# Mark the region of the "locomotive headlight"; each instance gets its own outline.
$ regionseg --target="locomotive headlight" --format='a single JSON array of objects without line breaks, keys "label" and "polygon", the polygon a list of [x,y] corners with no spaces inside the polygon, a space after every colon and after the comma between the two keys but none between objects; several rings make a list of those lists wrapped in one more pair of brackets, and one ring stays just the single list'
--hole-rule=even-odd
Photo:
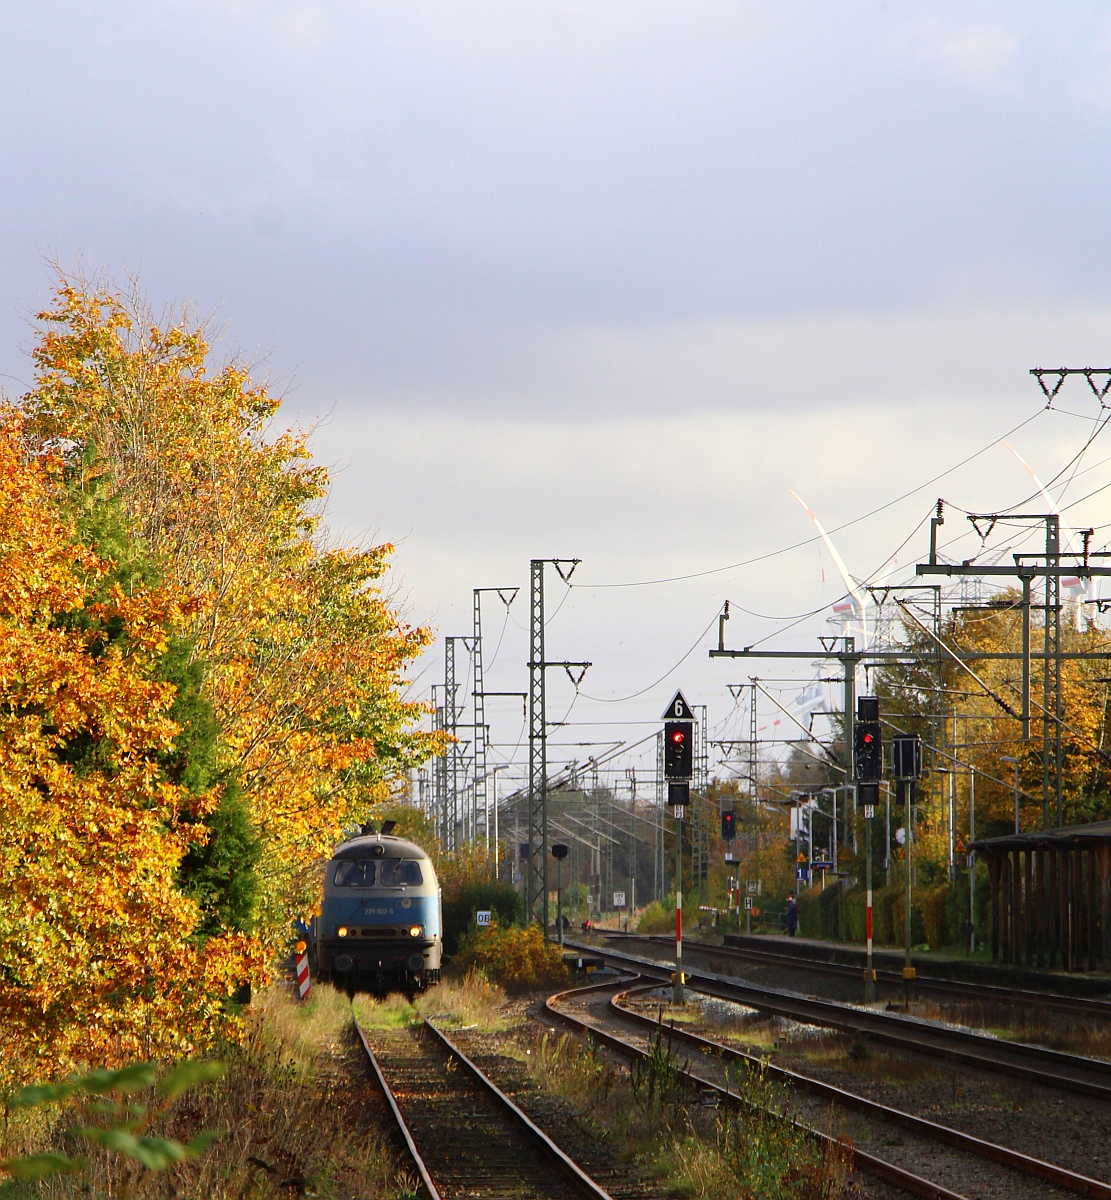
[{"label": "locomotive headlight", "polygon": [[410,937],[419,937],[422,932],[422,926],[418,925],[412,925],[409,930]]},{"label": "locomotive headlight", "polygon": [[349,931],[346,926],[340,926],[337,930],[337,936],[341,938],[347,937]]}]

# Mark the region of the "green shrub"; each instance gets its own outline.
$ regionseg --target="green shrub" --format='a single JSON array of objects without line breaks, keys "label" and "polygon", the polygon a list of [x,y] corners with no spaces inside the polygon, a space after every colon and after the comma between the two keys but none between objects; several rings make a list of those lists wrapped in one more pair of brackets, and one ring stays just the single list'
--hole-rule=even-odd
[{"label": "green shrub", "polygon": [[[636,927],[638,933],[675,934],[675,898],[673,894],[650,904],[643,911]],[[688,904],[684,896],[683,917],[683,928],[693,930],[697,927],[698,909],[694,901]]]},{"label": "green shrub", "polygon": [[[157,1172],[197,1157],[219,1136],[214,1130],[198,1133],[187,1143],[151,1134],[149,1126],[167,1113],[177,1096],[191,1087],[217,1079],[226,1072],[223,1063],[185,1060],[165,1074],[155,1064],[139,1063],[117,1070],[100,1069],[53,1084],[27,1086],[7,1100],[7,1108],[69,1106],[73,1126],[70,1137],[89,1151],[112,1153],[127,1163],[119,1196],[129,1196],[139,1172]],[[16,1180],[35,1180],[85,1171],[88,1159],[52,1149],[28,1155],[0,1159],[0,1170]]]},{"label": "green shrub", "polygon": [[824,888],[802,889],[798,895],[799,935],[810,938],[837,939],[838,930],[837,908],[842,884],[838,881]]},{"label": "green shrub", "polygon": [[567,975],[559,945],[547,941],[538,924],[531,924],[524,928],[515,927],[505,928],[492,924],[464,937],[454,962],[464,969],[477,968],[489,980],[512,990],[527,990],[565,982]]},{"label": "green shrub", "polygon": [[654,901],[647,906],[640,916],[637,926],[637,932],[651,934],[667,932],[674,929],[675,911],[674,898],[671,898],[669,908],[666,901]]},{"label": "green shrub", "polygon": [[520,924],[522,916],[521,898],[511,885],[492,881],[467,883],[455,895],[445,899],[443,905],[443,933],[445,954],[453,955],[458,952],[467,934],[476,930],[476,915],[478,911],[490,911],[494,922],[502,928]]}]

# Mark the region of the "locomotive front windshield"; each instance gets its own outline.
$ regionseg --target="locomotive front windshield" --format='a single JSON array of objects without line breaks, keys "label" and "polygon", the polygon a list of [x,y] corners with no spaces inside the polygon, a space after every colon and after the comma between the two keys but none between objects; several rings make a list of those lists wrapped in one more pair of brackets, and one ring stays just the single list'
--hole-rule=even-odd
[{"label": "locomotive front windshield", "polygon": [[384,887],[413,886],[419,886],[423,881],[420,863],[415,860],[394,860],[383,860],[379,865],[379,884]]},{"label": "locomotive front windshield", "polygon": [[337,862],[333,882],[338,887],[369,888],[376,884],[383,887],[418,886],[424,881],[419,861],[391,859],[376,861],[368,859],[344,859]]}]

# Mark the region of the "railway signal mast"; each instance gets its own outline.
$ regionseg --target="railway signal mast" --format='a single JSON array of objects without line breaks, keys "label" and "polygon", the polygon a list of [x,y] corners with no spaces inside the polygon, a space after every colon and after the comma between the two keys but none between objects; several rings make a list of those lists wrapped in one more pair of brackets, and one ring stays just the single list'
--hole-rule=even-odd
[{"label": "railway signal mast", "polygon": [[673,1003],[681,1006],[684,1002],[684,981],[682,961],[682,845],[681,829],[685,806],[689,801],[690,783],[693,773],[693,713],[681,691],[677,691],[664,714],[664,773],[668,790],[668,804],[672,807],[675,821],[675,851],[676,955],[673,988]]},{"label": "railway signal mast", "polygon": [[911,946],[912,882],[913,874],[912,859],[914,839],[913,826],[913,814],[916,798],[917,781],[922,771],[922,749],[920,735],[900,733],[893,738],[892,758],[893,774],[897,782],[902,784],[904,796],[905,956],[903,975],[906,1000],[909,1007],[911,985],[916,973],[911,961]]},{"label": "railway signal mast", "polygon": [[867,830],[866,936],[866,967],[864,979],[864,999],[868,1002],[875,1000],[875,975],[872,956],[873,928],[872,884],[872,823],[879,797],[879,785],[882,773],[882,728],[879,718],[879,703],[876,697],[860,696],[857,703],[857,721],[855,727],[855,760],[857,775],[858,805],[863,807]]}]

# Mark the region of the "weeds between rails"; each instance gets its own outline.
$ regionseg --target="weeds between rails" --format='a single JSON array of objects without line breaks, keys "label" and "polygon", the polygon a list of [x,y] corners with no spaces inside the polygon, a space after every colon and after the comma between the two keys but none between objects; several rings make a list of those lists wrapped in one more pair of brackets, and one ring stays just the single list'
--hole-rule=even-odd
[{"label": "weeds between rails", "polygon": [[365,1028],[387,1030],[419,1024],[422,1013],[434,1017],[439,1025],[461,1029],[479,1052],[507,1070],[506,1058],[516,1060],[535,1089],[562,1100],[588,1128],[584,1136],[627,1165],[632,1177],[649,1179],[651,1192],[716,1200],[764,1199],[832,1200],[843,1193],[848,1176],[848,1146],[823,1147],[781,1118],[790,1114],[786,1093],[760,1072],[743,1072],[734,1091],[741,1101],[741,1112],[690,1106],[685,1066],[662,1024],[646,1059],[625,1069],[599,1054],[594,1043],[539,1032],[526,1016],[523,1001],[510,1002],[505,993],[473,971],[461,980],[446,980],[410,1005],[402,997],[356,998],[355,1013]]},{"label": "weeds between rails", "polygon": [[789,1122],[790,1106],[785,1090],[772,1082],[762,1070],[742,1072],[734,1089],[739,1107],[727,1110],[691,1105],[687,1068],[661,1023],[645,1057],[624,1070],[599,1054],[595,1043],[588,1037],[584,1043],[569,1033],[557,1038],[546,1032],[535,1043],[529,1058],[530,1075],[543,1089],[572,1103],[608,1139],[619,1157],[657,1179],[668,1195],[719,1200],[833,1200],[844,1193],[849,1174],[850,1149],[845,1145],[820,1146]]},{"label": "weeds between rails", "polygon": [[[1098,1125],[1087,1137],[1072,1141],[1070,1166],[1033,1156],[1014,1146],[1016,1137],[1027,1146],[1045,1144],[1046,1134],[1058,1143],[1066,1129],[1059,1109],[1035,1105],[1023,1120],[1026,1127],[1024,1134],[1008,1128],[985,1138],[984,1120],[998,1115],[1002,1100],[994,1094],[973,1129],[966,1128],[976,1098],[964,1096],[965,1088],[957,1085],[956,1075],[952,1075],[950,1096],[944,1098],[936,1087],[930,1087],[930,1115],[908,1111],[903,1096],[878,1098],[850,1083],[848,1091],[844,1080],[835,1082],[823,1073],[816,1077],[808,1073],[792,1076],[781,1061],[774,1066],[761,1064],[776,1078],[848,1109],[865,1146],[876,1139],[870,1124],[859,1125],[859,1114],[867,1112],[910,1132],[913,1137],[933,1143],[927,1159],[932,1162],[940,1145],[977,1160],[987,1160],[1023,1176],[1084,1195],[1111,1197],[1111,1185],[1085,1172],[1087,1162],[1102,1162],[1107,1131],[1104,1112],[1091,1112]],[[827,1046],[816,1054],[804,1052],[813,1066],[824,1056],[828,1066],[844,1072],[853,1064],[852,1075],[860,1078],[873,1056],[863,1040],[853,1039],[844,1054],[829,1055]],[[742,1052],[728,1047],[721,1041],[705,1040],[704,1034],[675,1027],[672,1035],[685,1046],[690,1045],[712,1056],[727,1055],[733,1062]],[[628,1003],[635,993],[645,994],[655,989],[650,984],[613,997],[609,1009],[652,1029],[655,1022],[647,1013],[636,1013]],[[864,1156],[857,1150],[857,1163],[864,1162],[866,1169],[888,1178],[891,1164],[882,1151],[877,1159],[866,1151]],[[931,1194],[929,1182],[913,1177],[923,1166],[920,1145],[917,1166],[911,1166],[911,1175],[903,1179],[918,1194]],[[942,1106],[955,1116],[960,1102],[966,1121],[933,1119]],[[888,1070],[870,1073],[873,1081],[891,1086]],[[1025,1097],[1016,1094],[1010,1109],[1015,1115],[1023,1112]],[[984,1168],[981,1162],[967,1179],[977,1187]],[[798,1029],[799,1033],[811,1032],[824,1042],[829,1038],[824,1031]],[[902,1136],[884,1145],[903,1145]],[[896,1169],[906,1172],[907,1164],[905,1160]],[[758,1061],[748,1056],[749,1064]]]}]

